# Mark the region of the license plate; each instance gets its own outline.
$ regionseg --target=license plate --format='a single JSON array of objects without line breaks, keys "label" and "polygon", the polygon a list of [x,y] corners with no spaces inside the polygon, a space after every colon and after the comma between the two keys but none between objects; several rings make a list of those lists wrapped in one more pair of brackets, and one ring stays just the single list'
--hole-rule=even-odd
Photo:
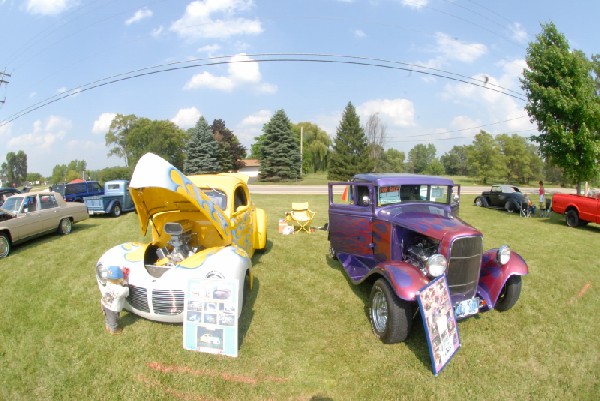
[{"label": "license plate", "polygon": [[456,318],[460,318],[471,315],[477,314],[479,309],[479,303],[477,298],[473,298],[461,302],[457,304],[455,308],[455,312]]}]

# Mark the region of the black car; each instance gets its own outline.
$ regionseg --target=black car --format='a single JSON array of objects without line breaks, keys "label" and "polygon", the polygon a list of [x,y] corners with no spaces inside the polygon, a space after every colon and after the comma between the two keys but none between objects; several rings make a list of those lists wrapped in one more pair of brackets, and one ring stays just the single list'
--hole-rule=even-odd
[{"label": "black car", "polygon": [[518,187],[510,185],[501,185],[493,185],[489,191],[485,191],[479,196],[475,197],[474,204],[477,206],[493,208],[504,209],[509,212],[518,211],[520,210],[522,202],[524,198],[524,194],[520,191]]},{"label": "black car", "polygon": [[21,191],[15,188],[9,187],[1,187],[0,190],[0,206],[4,203],[5,199],[15,194],[21,193]]}]

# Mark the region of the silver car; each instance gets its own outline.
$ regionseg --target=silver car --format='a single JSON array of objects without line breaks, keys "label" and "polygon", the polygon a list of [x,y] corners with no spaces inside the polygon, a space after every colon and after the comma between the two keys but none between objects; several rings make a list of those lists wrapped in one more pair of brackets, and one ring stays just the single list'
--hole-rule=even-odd
[{"label": "silver car", "polygon": [[72,225],[89,217],[86,206],[81,203],[67,203],[59,193],[53,192],[30,192],[21,194],[16,194],[6,199],[0,207],[0,258],[8,256],[13,245],[20,243],[45,234],[56,232],[63,235],[69,234],[72,229]]}]

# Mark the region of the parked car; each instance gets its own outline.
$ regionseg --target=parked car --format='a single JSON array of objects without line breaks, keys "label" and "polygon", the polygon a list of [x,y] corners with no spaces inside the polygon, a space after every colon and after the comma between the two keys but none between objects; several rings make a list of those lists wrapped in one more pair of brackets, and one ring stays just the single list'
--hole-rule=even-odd
[{"label": "parked car", "polygon": [[[484,252],[482,233],[458,218],[460,189],[452,180],[438,177],[406,174],[358,174],[349,182],[329,182],[329,212],[328,233],[331,257],[340,261],[352,284],[362,284],[370,286],[369,315],[373,331],[384,344],[404,341],[409,334],[417,307],[417,292],[435,278],[445,274],[456,318],[461,319],[493,308],[504,311],[514,306],[520,295],[522,283],[521,276],[529,273],[524,259],[505,245]],[[346,197],[337,194],[346,192]]]},{"label": "parked car", "polygon": [[107,181],[104,186],[104,195],[91,196],[83,198],[90,215],[94,215],[109,214],[114,217],[120,216],[122,212],[128,212],[136,209],[129,191],[129,180],[113,180],[111,181]]},{"label": "parked car", "polygon": [[520,191],[518,187],[510,185],[492,185],[491,190],[482,192],[482,194],[474,199],[474,204],[477,206],[493,208],[504,209],[508,212],[519,211],[525,195]]},{"label": "parked car", "polygon": [[238,317],[241,312],[245,292],[252,288],[251,258],[255,251],[266,248],[266,216],[264,210],[254,207],[247,185],[248,176],[235,174],[221,174],[186,176],[170,164],[158,156],[148,153],[138,161],[130,183],[130,191],[138,213],[138,217],[143,235],[150,228],[152,235],[151,243],[129,242],[115,246],[103,254],[96,265],[96,276],[99,286],[105,285],[104,272],[111,265],[126,267],[129,271],[130,292],[125,305],[126,309],[142,317],[153,320],[172,323],[183,323],[183,316],[185,292],[190,279],[210,278],[238,281]]},{"label": "parked car", "polygon": [[219,337],[213,336],[207,333],[203,333],[205,334],[202,334],[199,340],[202,342],[215,345],[220,345],[221,342]]},{"label": "parked car", "polygon": [[[65,201],[70,202],[78,202],[83,203],[83,198],[91,196],[95,196],[104,194],[104,189],[99,182],[95,181],[85,181],[81,182],[77,182],[69,183],[64,184],[63,195]],[[56,189],[60,189],[59,185]]]},{"label": "parked car", "polygon": [[51,192],[30,192],[23,194],[15,194],[8,198],[0,208],[0,258],[8,256],[13,246],[31,239],[48,233],[57,232],[64,235],[70,233],[73,225],[88,218],[87,208],[82,204],[67,204],[59,193]]},{"label": "parked car", "polygon": [[562,194],[558,193],[553,195],[551,202],[551,211],[565,216],[566,224],[570,227],[584,226],[591,222],[592,223],[600,224],[600,193],[595,192],[590,196],[568,194]]},{"label": "parked car", "polygon": [[12,187],[1,187],[0,190],[0,206],[2,205],[7,198],[15,194],[21,193],[22,192],[17,189]]}]

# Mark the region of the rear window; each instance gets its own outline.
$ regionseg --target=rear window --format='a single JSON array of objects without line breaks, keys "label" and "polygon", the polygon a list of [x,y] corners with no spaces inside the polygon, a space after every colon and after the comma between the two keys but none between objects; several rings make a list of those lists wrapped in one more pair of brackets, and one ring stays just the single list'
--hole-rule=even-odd
[{"label": "rear window", "polygon": [[67,184],[65,190],[65,195],[70,195],[74,194],[85,193],[86,191],[86,184],[84,183],[76,183],[72,184]]}]

